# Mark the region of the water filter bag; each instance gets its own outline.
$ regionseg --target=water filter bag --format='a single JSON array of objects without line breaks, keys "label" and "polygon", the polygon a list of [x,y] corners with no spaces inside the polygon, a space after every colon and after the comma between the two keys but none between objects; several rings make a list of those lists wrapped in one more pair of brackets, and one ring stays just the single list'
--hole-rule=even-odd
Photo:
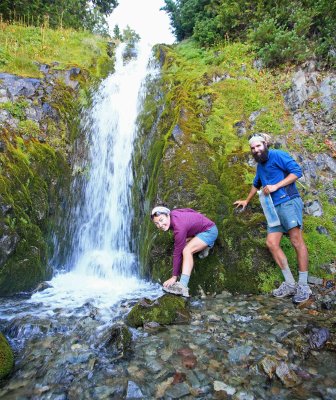
[{"label": "water filter bag", "polygon": [[260,202],[269,227],[279,226],[281,224],[270,194],[266,195],[264,194],[262,190],[259,190],[258,193]]}]

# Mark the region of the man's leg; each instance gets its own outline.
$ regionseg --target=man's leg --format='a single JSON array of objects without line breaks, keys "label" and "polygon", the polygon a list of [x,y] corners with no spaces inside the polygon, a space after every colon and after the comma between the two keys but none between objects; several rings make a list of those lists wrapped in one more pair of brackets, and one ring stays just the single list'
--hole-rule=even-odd
[{"label": "man's leg", "polygon": [[308,277],[308,251],[304,241],[302,231],[299,227],[295,227],[288,231],[291,242],[296,252],[297,256],[297,260],[299,271],[299,279],[297,287],[296,293],[293,298],[293,302],[298,303],[308,300],[311,294],[312,293],[307,281]]},{"label": "man's leg", "polygon": [[298,267],[300,272],[307,272],[308,270],[308,253],[307,248],[304,241],[302,231],[299,227],[291,228],[288,232],[290,239],[291,242],[296,252],[297,256]]},{"label": "man's leg", "polygon": [[283,297],[294,295],[295,291],[295,281],[288,264],[288,260],[280,246],[281,239],[284,233],[281,232],[273,232],[267,234],[266,244],[278,266],[280,267],[285,280],[277,289],[273,290],[272,294],[276,297],[282,298]]},{"label": "man's leg", "polygon": [[288,262],[286,257],[280,246],[281,239],[284,233],[280,232],[267,233],[266,244],[274,259],[278,266],[282,269],[288,267]]}]

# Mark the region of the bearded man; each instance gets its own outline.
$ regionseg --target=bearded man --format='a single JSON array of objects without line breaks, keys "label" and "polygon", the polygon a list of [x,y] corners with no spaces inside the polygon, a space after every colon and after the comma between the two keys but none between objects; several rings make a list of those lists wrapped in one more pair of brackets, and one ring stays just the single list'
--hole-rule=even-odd
[{"label": "bearded man", "polygon": [[[268,226],[266,244],[274,259],[277,264],[281,269],[285,281],[276,289],[272,293],[275,297],[282,298],[288,296],[293,296],[293,302],[298,303],[308,300],[312,292],[307,283],[308,275],[308,252],[304,240],[302,232],[303,224],[303,203],[296,186],[295,181],[303,175],[300,167],[288,153],[280,150],[269,149],[270,137],[264,134],[255,134],[250,138],[249,143],[252,154],[257,163],[256,175],[251,189],[246,200],[239,200],[234,203],[236,207],[240,207],[244,210],[247,205],[261,187],[264,194],[271,196],[280,221],[280,225],[273,227]],[[288,261],[280,245],[283,234],[288,234],[291,242],[296,252],[299,275],[298,283],[296,283],[289,266]]]}]

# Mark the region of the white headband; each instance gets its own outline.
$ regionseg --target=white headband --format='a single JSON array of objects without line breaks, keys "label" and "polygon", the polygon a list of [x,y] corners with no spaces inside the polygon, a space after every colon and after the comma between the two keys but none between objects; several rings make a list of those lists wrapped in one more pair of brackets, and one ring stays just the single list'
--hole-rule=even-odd
[{"label": "white headband", "polygon": [[266,142],[266,140],[263,136],[259,135],[254,135],[256,136],[252,136],[249,140],[249,144],[251,145],[252,143],[257,141],[262,142]]},{"label": "white headband", "polygon": [[163,213],[168,215],[170,214],[170,210],[168,208],[161,206],[156,206],[158,207],[154,207],[151,212],[151,216],[152,216],[157,212]]}]

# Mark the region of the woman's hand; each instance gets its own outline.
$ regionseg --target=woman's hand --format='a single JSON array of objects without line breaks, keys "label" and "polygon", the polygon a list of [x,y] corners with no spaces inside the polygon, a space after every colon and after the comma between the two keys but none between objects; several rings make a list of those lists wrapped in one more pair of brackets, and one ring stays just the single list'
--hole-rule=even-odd
[{"label": "woman's hand", "polygon": [[164,288],[165,287],[168,287],[175,283],[177,280],[177,276],[174,276],[172,277],[163,283]]}]

